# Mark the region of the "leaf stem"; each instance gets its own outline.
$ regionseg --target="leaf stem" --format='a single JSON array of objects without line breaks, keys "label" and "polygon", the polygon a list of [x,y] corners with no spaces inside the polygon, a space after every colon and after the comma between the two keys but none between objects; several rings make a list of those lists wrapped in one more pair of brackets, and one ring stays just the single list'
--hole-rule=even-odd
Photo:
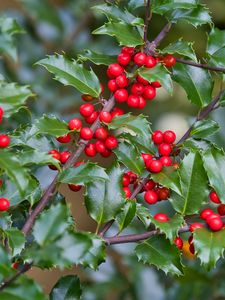
[{"label": "leaf stem", "polygon": [[144,28],[144,41],[147,42],[147,38],[148,32],[149,23],[151,19],[152,14],[151,13],[151,1],[149,0],[147,0],[146,7],[145,21]]}]

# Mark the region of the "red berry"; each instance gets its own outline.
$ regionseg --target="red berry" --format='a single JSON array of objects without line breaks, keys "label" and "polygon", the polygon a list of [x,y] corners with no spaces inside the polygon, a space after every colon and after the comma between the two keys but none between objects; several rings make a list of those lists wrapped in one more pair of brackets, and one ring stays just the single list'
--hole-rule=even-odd
[{"label": "red berry", "polygon": [[161,83],[158,81],[154,81],[156,82],[152,82],[151,85],[155,88],[160,88],[161,87]]},{"label": "red berry", "polygon": [[119,75],[118,78],[117,76],[115,80],[118,87],[119,88],[123,88],[127,87],[127,86],[129,82],[129,81],[125,74],[121,74],[123,75]]},{"label": "red berry", "polygon": [[130,182],[130,177],[126,174],[124,174],[122,179],[122,183],[123,187],[125,187],[129,186]]},{"label": "red berry", "polygon": [[222,216],[224,216],[225,214],[225,204],[220,204],[217,208],[218,213]]},{"label": "red berry", "polygon": [[194,255],[195,251],[194,244],[192,242],[189,247],[189,251]]},{"label": "red berry", "polygon": [[165,66],[169,68],[174,66],[176,63],[176,59],[173,55],[169,54],[164,57],[163,58],[163,62],[165,65]]},{"label": "red berry", "polygon": [[139,75],[136,77],[136,78],[138,82],[144,85],[148,85],[149,83],[150,82]]},{"label": "red berry", "polygon": [[71,155],[71,153],[67,151],[63,151],[60,155],[60,160],[62,164],[66,163],[69,158]]},{"label": "red berry", "polygon": [[118,144],[118,142],[117,138],[113,136],[109,136],[105,141],[105,145],[107,149],[111,150],[117,148]]},{"label": "red berry", "polygon": [[157,213],[154,217],[154,219],[160,222],[166,222],[170,219],[169,218],[166,214],[162,213]]},{"label": "red berry", "polygon": [[164,187],[163,188],[159,188],[157,189],[157,193],[159,200],[167,200],[169,198],[170,194],[170,190],[168,188]]},{"label": "red berry", "polygon": [[131,191],[129,187],[123,187],[123,192],[124,190],[125,196],[126,198],[130,198],[132,194],[131,195]]},{"label": "red berry", "polygon": [[162,156],[160,159],[161,163],[162,161],[163,166],[171,166],[172,165],[172,161],[170,157],[168,156]]},{"label": "red berry", "polygon": [[144,186],[144,190],[149,191],[147,190],[152,190],[155,186],[156,184],[153,180],[149,180]]},{"label": "red berry", "polygon": [[124,114],[124,111],[121,109],[117,107],[115,107],[111,113],[112,118],[117,117],[115,116],[120,116]]},{"label": "red berry", "polygon": [[69,143],[71,140],[71,136],[68,132],[68,134],[66,134],[57,138],[57,141],[61,143]]},{"label": "red berry", "polygon": [[217,203],[215,204],[220,204],[221,202],[216,192],[215,191],[211,191],[209,195],[210,198],[212,202]]},{"label": "red berry", "polygon": [[144,153],[142,153],[142,157],[145,163],[145,164],[150,162],[153,158],[154,157],[150,154]]},{"label": "red berry", "polygon": [[194,223],[190,225],[189,228],[190,232],[192,232],[197,229],[202,228],[204,228],[204,225],[201,223]]},{"label": "red berry", "polygon": [[163,139],[165,143],[170,144],[174,143],[176,139],[176,135],[173,131],[169,130],[168,130],[164,132],[163,135]]},{"label": "red berry", "polygon": [[104,153],[106,149],[105,145],[103,141],[98,140],[95,144],[95,148],[98,153]]},{"label": "red berry", "polygon": [[124,68],[119,65],[120,64],[114,63],[112,64],[110,64],[108,68],[108,74],[113,77],[116,77],[120,75],[124,72]]},{"label": "red berry", "polygon": [[109,157],[112,153],[110,150],[106,149],[105,150],[105,151],[101,153],[101,156],[105,158]]},{"label": "red berry", "polygon": [[110,81],[109,79],[107,86],[108,84],[108,89],[112,92],[114,92],[119,88],[117,84],[115,79],[111,79]]},{"label": "red berry", "polygon": [[174,243],[180,251],[181,249],[182,251],[183,245],[183,241],[180,237],[176,237],[174,241]]},{"label": "red berry", "polygon": [[163,156],[169,156],[171,154],[172,148],[170,144],[163,143],[159,145],[158,150],[159,154]]},{"label": "red berry", "polygon": [[155,204],[158,200],[158,196],[156,192],[152,190],[149,190],[145,192],[144,196],[144,200],[149,204]]},{"label": "red berry", "polygon": [[82,124],[81,120],[77,118],[75,118],[71,119],[68,123],[68,126],[70,130],[73,130],[80,131],[81,127],[82,129]]},{"label": "red berry", "polygon": [[131,93],[136,95],[140,95],[143,94],[143,93],[145,89],[144,85],[140,83],[134,83],[131,87]]},{"label": "red berry", "polygon": [[157,63],[157,62],[153,56],[147,56],[145,62],[145,67],[149,68],[153,68]]},{"label": "red berry", "polygon": [[2,107],[0,107],[0,123],[1,123],[4,115],[4,111]]},{"label": "red berry", "polygon": [[49,154],[54,158],[57,160],[60,160],[61,156],[60,152],[54,149],[48,152],[48,154]]},{"label": "red berry", "polygon": [[139,106],[140,101],[139,96],[135,95],[130,95],[127,100],[127,103],[129,107],[131,107],[138,108]]},{"label": "red berry", "polygon": [[85,122],[89,124],[93,124],[97,118],[99,114],[98,112],[94,111],[90,116],[85,118]]},{"label": "red berry", "polygon": [[75,192],[79,191],[82,187],[81,185],[72,184],[68,184],[69,189]]},{"label": "red berry", "polygon": [[84,94],[81,96],[84,101],[89,102],[93,100],[94,98],[94,97],[88,94]]},{"label": "red berry", "polygon": [[212,219],[211,219],[207,222],[211,230],[215,231],[219,231],[220,230],[223,228],[223,220],[222,222],[221,218],[214,218]]},{"label": "red berry", "polygon": [[118,63],[123,66],[124,66],[128,65],[131,60],[131,56],[127,53],[123,52],[119,54],[117,58]]},{"label": "red berry", "polygon": [[92,129],[91,129],[87,127],[83,127],[80,132],[80,138],[85,140],[89,140],[93,137],[93,133]]},{"label": "red berry", "polygon": [[106,111],[101,111],[99,117],[100,121],[106,123],[110,123],[112,119],[111,113]]},{"label": "red berry", "polygon": [[139,104],[138,108],[142,109],[143,108],[146,106],[146,100],[141,96],[139,96]]},{"label": "red berry", "polygon": [[122,102],[126,102],[128,98],[128,91],[125,89],[118,89],[114,94],[114,98],[115,98],[117,102],[122,103]]},{"label": "red berry", "polygon": [[154,173],[158,173],[162,170],[163,166],[161,161],[159,160],[154,160],[150,161],[147,165],[147,169],[151,172]]},{"label": "red berry", "polygon": [[85,154],[90,157],[94,157],[96,154],[95,144],[91,143],[87,145],[84,150]]},{"label": "red berry", "polygon": [[4,148],[8,147],[10,143],[10,139],[8,135],[4,134],[0,134],[0,148]]},{"label": "red berry", "polygon": [[143,97],[148,100],[153,100],[155,98],[156,94],[156,89],[150,85],[148,85],[147,87],[146,85],[143,95]]},{"label": "red berry", "polygon": [[83,161],[78,161],[80,162],[76,162],[74,165],[74,167],[77,167],[86,163]]},{"label": "red berry", "polygon": [[16,270],[19,268],[19,263],[15,262],[12,264],[12,268]]},{"label": "red berry", "polygon": [[10,205],[10,203],[8,199],[4,198],[0,198],[0,210],[1,212],[6,211],[9,209]]},{"label": "red berry", "polygon": [[161,131],[157,130],[158,131],[154,131],[152,134],[152,140],[155,144],[159,144],[163,143],[163,133]]},{"label": "red berry", "polygon": [[221,218],[219,214],[212,212],[214,213],[212,213],[208,216],[207,217],[205,220],[206,220],[206,223],[209,223],[212,219],[216,218],[220,219]]},{"label": "red berry", "polygon": [[205,220],[208,218],[206,217],[208,217],[215,212],[213,210],[209,208],[206,208],[202,210],[200,214],[200,217]]},{"label": "red berry", "polygon": [[140,52],[136,54],[135,55],[133,59],[136,65],[137,64],[139,66],[140,66],[144,65],[146,61],[146,57],[145,53]]},{"label": "red berry", "polygon": [[86,103],[88,104],[84,104],[80,106],[80,110],[79,110],[81,115],[84,117],[89,117],[94,111],[94,106],[92,104]]},{"label": "red berry", "polygon": [[105,140],[108,136],[109,134],[107,129],[103,127],[101,127],[97,129],[95,133],[95,138],[99,139],[100,140]]},{"label": "red berry", "polygon": [[189,244],[193,243],[193,234],[191,234],[188,239],[188,242]]},{"label": "red berry", "polygon": [[138,177],[137,174],[133,173],[135,172],[129,171],[125,174],[128,174],[126,175],[130,177],[129,178],[130,184],[131,184],[135,183]]},{"label": "red berry", "polygon": [[133,55],[135,48],[133,47],[123,47],[121,51],[122,53],[126,53],[130,55]]}]

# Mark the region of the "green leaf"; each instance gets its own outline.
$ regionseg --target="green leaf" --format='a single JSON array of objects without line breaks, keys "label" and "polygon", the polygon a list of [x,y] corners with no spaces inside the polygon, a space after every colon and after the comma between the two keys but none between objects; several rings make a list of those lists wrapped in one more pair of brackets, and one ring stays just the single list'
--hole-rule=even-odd
[{"label": "green leaf", "polygon": [[86,163],[81,165],[77,167],[72,166],[64,170],[63,170],[58,179],[58,181],[62,183],[77,184],[86,184],[95,181],[103,181],[108,180],[108,176],[102,167],[99,166],[93,163],[88,162]]},{"label": "green leaf", "polygon": [[159,229],[160,232],[165,234],[167,239],[168,239],[173,243],[175,238],[178,234],[178,230],[182,227],[184,223],[184,219],[181,215],[177,214],[175,214],[169,221],[165,222],[160,222],[156,220],[153,218],[151,218],[152,223],[154,224],[157,229]]},{"label": "green leaf", "polygon": [[195,138],[199,139],[208,137],[218,131],[220,127],[219,127],[218,123],[213,120],[207,119],[208,120],[203,120],[196,122],[192,130],[190,135],[194,137]]},{"label": "green leaf", "polygon": [[84,53],[78,55],[78,59],[84,62],[85,61],[90,61],[97,65],[105,65],[107,66],[111,64],[116,62],[117,59],[116,56],[103,54],[102,53],[98,53],[94,51],[90,50],[84,50]]},{"label": "green leaf", "polygon": [[123,171],[118,164],[114,164],[111,168],[107,170],[107,172],[109,179],[108,181],[93,181],[87,184],[87,189],[85,198],[85,202],[87,210],[90,216],[99,224],[101,224],[114,219],[117,214],[125,203],[124,194],[122,187],[122,179]]},{"label": "green leaf", "polygon": [[207,198],[208,194],[207,183],[207,178],[206,173],[204,169],[202,160],[200,154],[197,152],[190,152],[183,160],[181,165],[179,169],[180,181],[181,185],[182,197],[177,194],[173,195],[172,200],[172,204],[175,210],[180,213],[184,215],[190,215],[198,212],[204,202]]},{"label": "green leaf", "polygon": [[208,36],[207,50],[205,51],[211,56],[212,56],[219,50],[220,50],[225,47],[225,30],[221,30],[215,27],[214,26]]},{"label": "green leaf", "polygon": [[180,259],[180,254],[178,250],[175,245],[171,245],[170,241],[166,239],[162,236],[157,236],[152,237],[140,244],[135,248],[135,251],[139,261],[141,261],[145,264],[154,265],[158,269],[163,270],[166,274],[169,273],[176,275],[182,275],[183,271],[182,270],[182,265]]},{"label": "green leaf", "polygon": [[84,94],[88,94],[93,96],[98,97],[101,91],[100,84],[98,78],[94,72],[90,70],[85,69],[83,65],[78,63],[74,60],[72,61],[66,58],[65,56],[56,54],[48,57],[37,62],[36,64],[43,66],[51,73],[55,74],[55,79],[67,86],[67,85],[75,87],[79,91]]},{"label": "green leaf", "polygon": [[105,34],[111,36],[115,36],[119,43],[119,45],[124,45],[132,47],[135,47],[144,43],[142,37],[137,29],[131,25],[123,22],[119,22],[115,23],[113,22],[109,22],[104,24],[104,25],[97,29],[92,32],[94,34]]},{"label": "green leaf", "polygon": [[161,64],[157,64],[154,68],[146,68],[142,67],[137,70],[137,73],[142,77],[147,80],[151,82],[158,81],[160,82],[162,86],[166,89],[168,93],[172,94],[173,90],[173,86],[170,74],[168,70],[162,65]]},{"label": "green leaf", "polygon": [[6,251],[0,243],[0,283],[11,275],[12,271],[12,268],[9,254]]},{"label": "green leaf", "polygon": [[15,19],[9,17],[5,17],[5,16],[0,18],[0,24],[1,32],[6,33],[10,35],[19,34],[17,33],[22,33],[26,32],[24,30],[18,23]]},{"label": "green leaf", "polygon": [[202,157],[202,159],[204,163],[204,167],[207,173],[210,184],[211,185],[213,189],[215,189],[220,199],[224,204],[225,202],[225,155],[223,151],[217,148],[213,147],[212,148],[207,150],[203,152]]},{"label": "green leaf", "polygon": [[177,41],[173,43],[170,44],[162,50],[160,50],[160,53],[165,54],[178,54],[189,58],[192,60],[197,62],[196,54],[195,53],[193,47],[193,43],[187,42],[188,41],[183,41],[182,38]]},{"label": "green leaf", "polygon": [[12,83],[0,82],[0,106],[4,109],[4,113],[5,111],[4,117],[8,118],[9,117],[13,114],[19,111],[19,109],[25,105],[25,101],[30,97],[33,97],[34,95],[28,86],[20,86],[15,83]]},{"label": "green leaf", "polygon": [[162,171],[159,173],[151,174],[152,179],[157,182],[158,182],[164,186],[171,189],[177,193],[177,194],[181,195],[181,187],[180,180],[179,176],[178,171],[175,170],[174,167],[164,167]]},{"label": "green leaf", "polygon": [[43,115],[43,117],[37,120],[36,119],[35,125],[38,130],[38,132],[36,133],[42,134],[46,134],[57,137],[61,136],[68,133],[69,131],[68,126],[66,122],[60,120],[54,116],[51,116]]},{"label": "green leaf", "polygon": [[119,232],[122,232],[124,228],[128,227],[134,218],[136,213],[136,202],[133,200],[127,200],[127,201],[119,214],[117,214],[116,219],[117,222],[119,226]]},{"label": "green leaf", "polygon": [[138,203],[137,204],[136,211],[136,215],[143,224],[144,224],[145,228],[148,228],[150,226],[151,222],[151,217],[149,209],[142,205]]},{"label": "green leaf", "polygon": [[141,7],[145,5],[144,0],[130,0],[128,4],[128,6],[131,11],[136,9],[137,8]]},{"label": "green leaf", "polygon": [[33,235],[35,239],[39,245],[49,244],[62,234],[68,226],[69,225],[68,218],[68,209],[66,205],[64,205],[58,204],[58,205],[50,207],[51,208],[43,212],[42,213],[36,221],[33,227]]},{"label": "green leaf", "polygon": [[117,157],[118,160],[122,163],[130,170],[140,175],[144,170],[145,168],[144,162],[141,156],[141,155],[133,145],[125,141],[121,141],[116,149],[113,150],[113,151]]},{"label": "green leaf", "polygon": [[225,230],[223,229],[217,232],[213,232],[208,230],[209,229],[202,228],[194,231],[194,242],[195,252],[203,265],[205,266],[207,270],[209,270],[215,267],[217,261],[223,256],[225,245]]},{"label": "green leaf", "polygon": [[152,10],[154,13],[163,15],[169,11],[173,11],[177,9],[183,9],[188,10],[194,8],[198,4],[198,0],[152,0]]},{"label": "green leaf", "polygon": [[50,300],[72,300],[81,299],[81,297],[82,291],[79,277],[75,275],[66,275],[68,276],[61,277],[55,285],[52,290],[50,294]]},{"label": "green leaf", "polygon": [[12,255],[15,256],[19,254],[20,254],[23,249],[25,245],[25,237],[24,235],[21,231],[14,227],[13,227],[4,232],[8,235],[7,236],[9,243],[9,245],[12,250]]},{"label": "green leaf", "polygon": [[193,103],[200,107],[204,107],[211,102],[211,98],[213,86],[213,82],[210,73],[206,70],[183,64],[177,63],[173,69],[173,80],[174,80],[183,87],[187,94],[188,99]]}]

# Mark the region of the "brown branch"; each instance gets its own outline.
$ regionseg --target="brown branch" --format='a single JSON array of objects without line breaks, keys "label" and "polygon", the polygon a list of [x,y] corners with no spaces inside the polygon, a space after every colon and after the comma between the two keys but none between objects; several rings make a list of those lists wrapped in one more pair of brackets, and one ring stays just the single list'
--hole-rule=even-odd
[{"label": "brown branch", "polygon": [[181,58],[176,57],[176,61],[180,63],[189,65],[200,68],[207,69],[212,71],[221,72],[225,72],[225,68],[219,67],[210,66],[206,64],[199,63],[193,62],[195,61],[185,60]]},{"label": "brown branch", "polygon": [[144,30],[144,39],[145,43],[147,42],[147,38],[149,23],[151,19],[151,1],[149,0],[147,0],[146,9],[145,19]]}]

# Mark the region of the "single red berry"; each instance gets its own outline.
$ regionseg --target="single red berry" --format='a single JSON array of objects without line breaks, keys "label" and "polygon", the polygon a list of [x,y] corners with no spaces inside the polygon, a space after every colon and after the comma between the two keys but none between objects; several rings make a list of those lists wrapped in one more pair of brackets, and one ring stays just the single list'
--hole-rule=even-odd
[{"label": "single red berry", "polygon": [[19,266],[19,263],[15,262],[12,264],[12,268],[16,270],[18,270]]},{"label": "single red berry", "polygon": [[94,98],[94,97],[88,94],[84,94],[81,96],[84,101],[89,102],[93,100]]},{"label": "single red berry", "polygon": [[183,241],[180,237],[176,237],[174,241],[174,243],[180,251],[181,249],[182,251],[183,245]]},{"label": "single red berry", "polygon": [[106,111],[101,111],[99,117],[100,121],[106,123],[110,123],[112,119],[111,113]]},{"label": "single red berry", "polygon": [[153,180],[149,180],[144,186],[144,190],[149,191],[147,190],[152,190],[155,186],[156,184]]},{"label": "single red berry", "polygon": [[127,174],[125,175],[129,176],[129,178],[130,184],[134,184],[136,181],[138,177],[138,175],[131,171],[129,171],[125,173]]},{"label": "single red berry", "polygon": [[85,147],[84,151],[86,155],[90,157],[94,157],[96,154],[95,144],[91,143],[90,143]]},{"label": "single red berry", "polygon": [[112,136],[108,136],[106,140],[105,141],[105,145],[107,149],[111,150],[117,148],[118,144],[118,141],[116,137]]},{"label": "single red berry", "polygon": [[86,103],[88,104],[84,104],[80,106],[80,110],[79,110],[81,115],[84,117],[89,117],[94,111],[94,106],[92,104]]},{"label": "single red berry", "polygon": [[220,204],[221,202],[216,192],[215,191],[211,191],[209,195],[210,198],[212,202],[217,203],[215,204]]},{"label": "single red berry", "polygon": [[101,127],[97,129],[95,133],[95,138],[99,139],[100,140],[105,140],[108,136],[109,134],[107,129],[103,127]]},{"label": "single red berry", "polygon": [[118,89],[114,94],[114,98],[115,98],[117,102],[122,103],[122,102],[126,102],[128,98],[128,91],[125,89]]},{"label": "single red berry", "polygon": [[212,219],[211,219],[207,222],[211,230],[215,231],[219,231],[220,230],[223,228],[223,220],[222,222],[221,218],[214,218]]},{"label": "single red berry", "polygon": [[135,95],[130,95],[127,100],[127,103],[129,107],[138,108],[139,106],[140,101],[139,96]]},{"label": "single red berry", "polygon": [[176,59],[173,55],[169,54],[164,57],[163,58],[163,62],[165,65],[165,66],[169,68],[173,67],[176,63]]},{"label": "single red berry", "polygon": [[154,217],[154,219],[160,222],[166,222],[170,219],[169,218],[166,214],[162,213],[157,213]]},{"label": "single red berry", "polygon": [[161,131],[157,130],[153,132],[152,135],[152,140],[155,144],[159,144],[163,143],[163,133]]},{"label": "single red berry", "polygon": [[109,157],[112,153],[110,150],[106,149],[105,150],[105,151],[101,153],[101,156],[105,158]]},{"label": "single red berry", "polygon": [[69,158],[71,155],[71,153],[67,151],[63,151],[60,155],[60,160],[62,164],[66,163]]},{"label": "single red berry", "polygon": [[0,134],[0,148],[4,148],[8,147],[10,143],[10,139],[8,135],[4,134]]},{"label": "single red berry", "polygon": [[114,92],[119,88],[116,82],[116,79],[111,79],[110,81],[109,79],[107,86],[108,84],[108,89],[112,92]]},{"label": "single red berry", "polygon": [[57,138],[57,141],[61,143],[69,143],[71,140],[71,136],[68,132],[68,134],[66,134]]},{"label": "single red berry", "polygon": [[121,51],[122,53],[126,53],[130,55],[133,55],[135,48],[133,47],[125,47],[127,46],[123,47]]},{"label": "single red berry", "polygon": [[89,124],[93,124],[96,120],[99,114],[98,112],[94,111],[90,116],[85,118],[85,122]]},{"label": "single red berry", "polygon": [[85,140],[89,140],[93,137],[93,133],[92,129],[91,129],[87,127],[83,127],[80,132],[80,138]]},{"label": "single red berry", "polygon": [[191,244],[193,243],[193,234],[191,234],[188,239],[188,243]]},{"label": "single red berry", "polygon": [[79,191],[82,187],[81,185],[72,184],[68,184],[69,189],[75,192]]},{"label": "single red berry", "polygon": [[213,210],[209,208],[206,208],[202,210],[200,214],[200,217],[205,220],[208,218],[206,217],[208,217],[215,212]]},{"label": "single red berry", "polygon": [[154,157],[150,154],[144,153],[141,154],[143,159],[145,163],[145,164],[150,162],[153,158]]},{"label": "single red berry", "polygon": [[112,64],[110,64],[108,68],[108,72],[110,76],[115,77],[119,76],[120,75],[124,72],[124,68],[119,65],[120,64],[114,63]]},{"label": "single red berry", "polygon": [[169,156],[171,154],[172,148],[170,144],[163,143],[159,145],[158,150],[159,154],[163,156]]},{"label": "single red berry", "polygon": [[106,149],[105,145],[103,141],[98,140],[97,142],[96,140],[95,147],[96,151],[99,153],[104,153]]},{"label": "single red berry", "polygon": [[157,173],[161,172],[161,171],[163,167],[162,162],[159,160],[153,160],[148,163],[147,164],[147,168],[149,171],[153,173]]},{"label": "single red berry", "polygon": [[[48,152],[48,154],[49,154],[54,158],[59,161],[60,161],[61,157],[61,156],[60,152],[54,149]],[[52,170],[57,170],[56,166],[52,165],[49,165],[49,168]]]},{"label": "single red berry", "polygon": [[139,96],[139,104],[138,108],[141,109],[143,109],[146,105],[146,100],[141,96]]},{"label": "single red berry", "polygon": [[156,82],[152,82],[151,85],[155,88],[160,88],[161,87],[161,83],[158,81],[154,81]]},{"label": "single red berry", "polygon": [[157,63],[156,59],[152,56],[147,56],[145,62],[145,67],[150,68],[151,68],[155,67]]},{"label": "single red berry", "polygon": [[159,200],[167,200],[169,198],[170,194],[170,190],[168,188],[164,187],[162,188],[158,188],[157,193]]},{"label": "single red berry", "polygon": [[76,162],[74,165],[74,167],[77,167],[86,163],[83,161],[78,161],[80,162]]},{"label": "single red berry", "polygon": [[127,53],[123,52],[119,54],[117,58],[118,63],[123,66],[125,66],[129,64],[131,60],[131,55],[130,55]]},{"label": "single red berry", "polygon": [[168,130],[164,132],[163,135],[163,139],[165,143],[170,144],[174,143],[176,139],[176,135],[173,131],[169,130]]},{"label": "single red berry", "polygon": [[140,52],[136,54],[135,55],[133,59],[136,65],[137,64],[139,66],[145,65],[146,59],[146,54],[141,52]]},{"label": "single red berry", "polygon": [[220,204],[217,208],[218,213],[222,216],[224,216],[225,214],[225,204]]},{"label": "single red berry", "polygon": [[121,74],[123,75],[118,75],[120,76],[116,77],[115,82],[116,80],[116,86],[117,84],[118,88],[123,88],[127,87],[127,86],[129,82],[129,81],[125,74]]},{"label": "single red berry", "polygon": [[10,203],[8,199],[4,198],[0,198],[0,210],[1,212],[6,211],[9,209],[10,205]]},{"label": "single red berry", "polygon": [[0,123],[1,123],[4,115],[4,111],[2,107],[0,107]]},{"label": "single red berry", "polygon": [[139,75],[136,77],[136,78],[138,82],[144,85],[148,85],[149,83],[150,82]]},{"label": "single red berry", "polygon": [[123,190],[125,194],[125,197],[129,199],[130,198],[132,194],[130,188],[128,187],[123,187]]},{"label": "single red berry", "polygon": [[189,247],[189,251],[194,255],[195,254],[195,250],[194,245],[192,242]]},{"label": "single red berry", "polygon": [[161,163],[162,161],[163,166],[171,166],[172,164],[172,159],[168,156],[162,156],[160,159]]},{"label": "single red berry", "polygon": [[123,187],[125,187],[129,186],[130,182],[130,177],[126,174],[124,174],[122,179],[122,183]]},{"label": "single red berry", "polygon": [[117,117],[115,116],[120,116],[124,114],[124,111],[121,109],[117,107],[115,107],[111,113],[112,118]]},{"label": "single red berry", "polygon": [[204,228],[204,224],[200,223],[192,223],[189,227],[189,231],[191,232],[195,232],[193,231],[200,228]]},{"label": "single red berry", "polygon": [[131,87],[131,93],[137,95],[142,95],[145,89],[144,85],[140,83],[134,83]]},{"label": "single red berry", "polygon": [[158,200],[158,196],[156,192],[152,190],[149,190],[145,192],[144,196],[144,200],[149,204],[155,204]]},{"label": "single red berry", "polygon": [[156,89],[150,85],[146,86],[144,91],[143,96],[146,100],[153,100],[155,98],[156,94]]},{"label": "single red berry", "polygon": [[68,126],[70,130],[73,130],[80,131],[81,127],[82,129],[82,124],[81,120],[77,118],[75,118],[71,119],[68,123]]}]

